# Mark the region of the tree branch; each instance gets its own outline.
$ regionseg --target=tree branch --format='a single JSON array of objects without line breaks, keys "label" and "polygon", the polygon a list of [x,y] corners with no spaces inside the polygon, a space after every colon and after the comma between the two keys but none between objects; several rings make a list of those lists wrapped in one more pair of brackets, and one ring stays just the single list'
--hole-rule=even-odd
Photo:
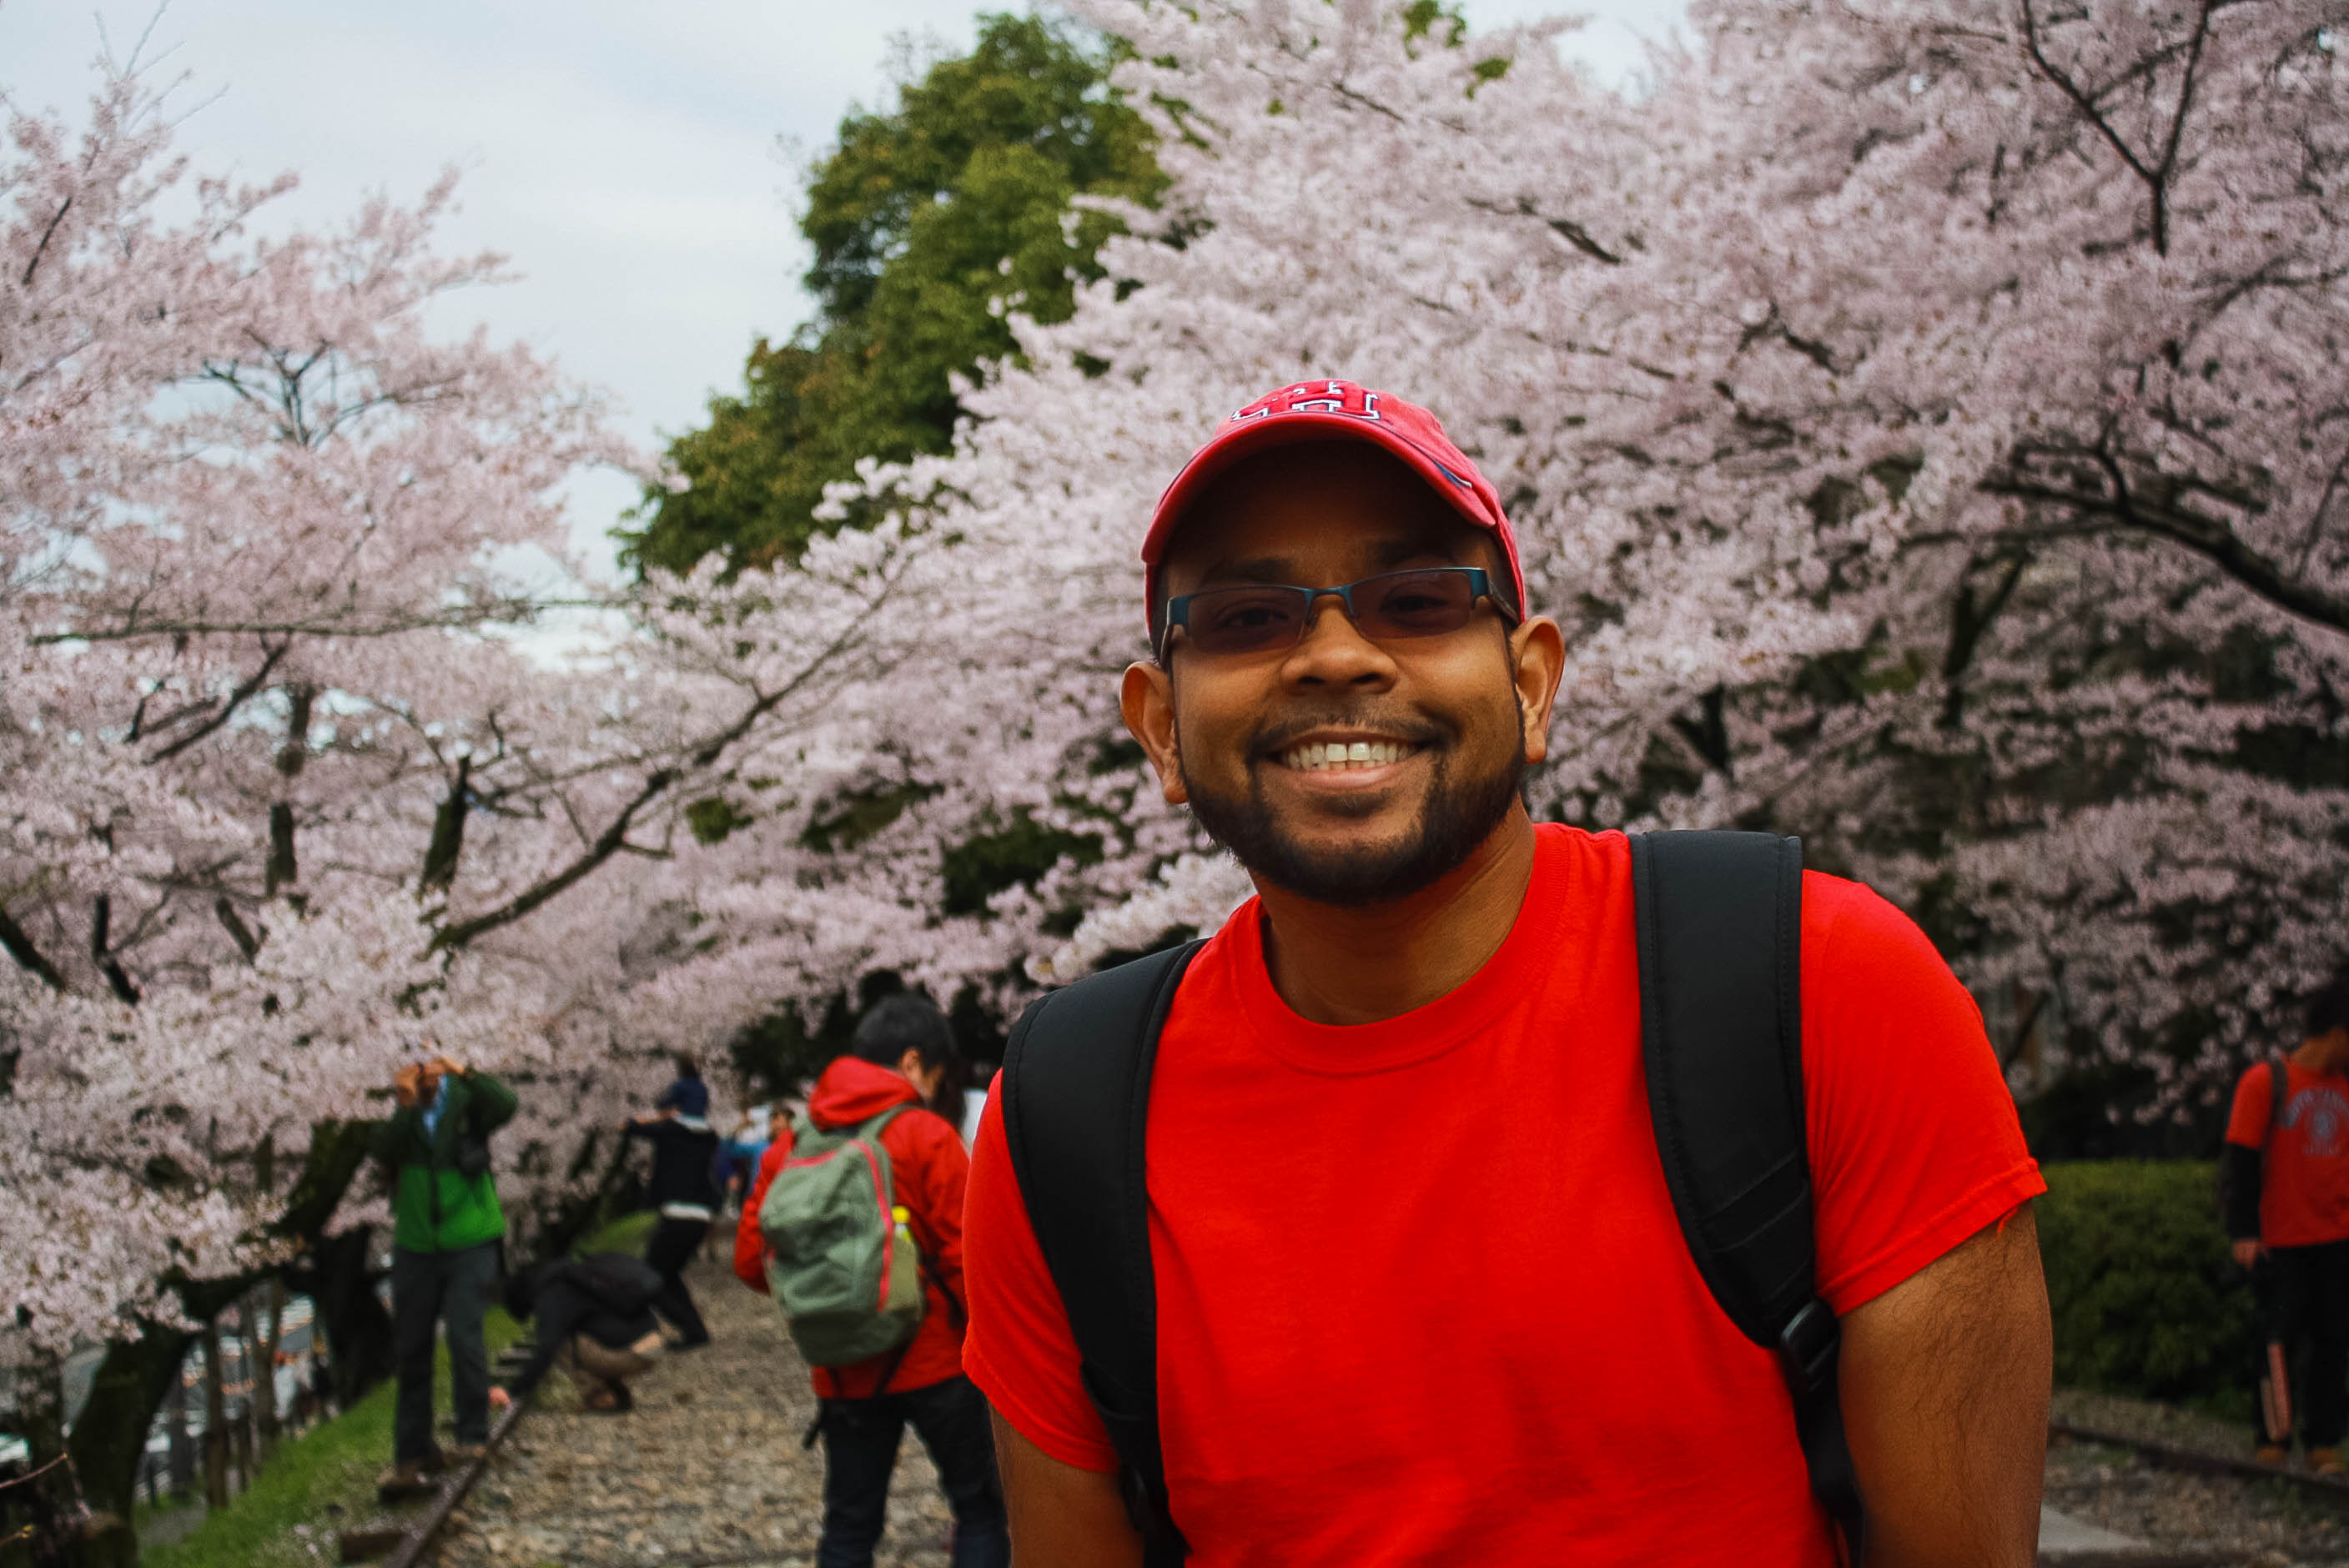
[{"label": "tree branch", "polygon": [[376,638],[429,630],[461,630],[487,621],[525,623],[541,611],[562,609],[607,609],[610,600],[592,599],[520,599],[468,603],[438,613],[396,617],[374,623],[334,619],[237,622],[162,620],[116,626],[38,634],[26,639],[30,645],[45,646],[71,643],[97,644],[132,641],[160,636],[245,635],[288,637],[312,635],[342,638]]},{"label": "tree branch", "polygon": [[1956,730],[1962,722],[1965,696],[1963,677],[1983,636],[2010,599],[2031,559],[2027,552],[2016,552],[1986,603],[1977,602],[1971,582],[1961,582],[1952,611],[1951,634],[1941,673],[1946,687],[1940,727],[1945,730]]},{"label": "tree branch", "polygon": [[20,288],[30,288],[37,268],[54,235],[74,204],[75,195],[68,194],[45,230],[20,278]]},{"label": "tree branch", "polygon": [[233,689],[220,711],[194,730],[150,755],[147,760],[151,763],[167,760],[189,748],[225,726],[244,703],[263,688],[274,669],[291,644],[282,641],[273,647],[264,641],[265,656],[260,668],[248,679]]},{"label": "tree branch", "polygon": [[564,869],[486,913],[445,928],[436,934],[430,946],[433,951],[456,951],[481,935],[521,919],[587,876],[618,851],[637,813],[667,789],[681,775],[677,769],[662,769],[649,775],[637,793],[618,812],[599,836]]},{"label": "tree branch", "polygon": [[1609,265],[1623,265],[1625,259],[1604,246],[1585,228],[1572,220],[1542,216],[1529,198],[1520,197],[1513,212],[1493,202],[1473,200],[1466,203],[1475,209],[1506,216],[1512,215],[1534,218],[1562,237],[1578,251]]},{"label": "tree branch", "polygon": [[[1990,480],[1982,487],[1986,494],[2064,509],[2086,517],[2106,520],[2103,524],[2067,531],[2075,535],[2123,527],[2165,540],[2209,561],[2241,586],[2275,607],[2337,633],[2349,634],[2349,598],[2300,580],[2244,542],[2220,521],[2180,508],[2149,503],[2118,483],[2110,494],[2064,489],[2016,477]],[[2096,459],[2116,476],[2118,467],[2098,453]]]},{"label": "tree branch", "polygon": [[459,757],[456,772],[436,814],[419,883],[419,895],[451,886],[461,852],[464,827],[469,804],[471,753]]},{"label": "tree branch", "polygon": [[54,991],[63,993],[67,987],[63,975],[39,951],[27,934],[7,913],[4,907],[0,907],[0,946],[23,968],[38,977]]},{"label": "tree branch", "polygon": [[217,919],[236,944],[246,962],[251,963],[256,956],[266,933],[265,927],[258,937],[243,922],[225,893],[215,898],[213,912]]},{"label": "tree branch", "polygon": [[111,906],[110,894],[99,893],[94,898],[89,942],[90,956],[117,998],[127,1005],[138,1006],[141,994],[109,947]]}]

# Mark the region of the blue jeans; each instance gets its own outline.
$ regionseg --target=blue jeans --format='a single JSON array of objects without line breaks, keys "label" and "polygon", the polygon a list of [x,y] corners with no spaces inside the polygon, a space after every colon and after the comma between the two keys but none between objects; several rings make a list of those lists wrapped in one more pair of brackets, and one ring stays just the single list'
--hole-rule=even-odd
[{"label": "blue jeans", "polygon": [[929,1387],[864,1399],[823,1401],[821,1428],[826,1460],[823,1521],[815,1568],[870,1568],[885,1525],[888,1487],[905,1426],[910,1422],[930,1455],[955,1519],[951,1568],[1006,1568],[1009,1562],[1009,1534],[986,1401],[968,1377],[957,1377]]},{"label": "blue jeans", "polygon": [[482,1321],[496,1283],[499,1244],[492,1242],[451,1252],[420,1253],[395,1248],[392,1260],[393,1319],[398,1386],[395,1411],[395,1460],[399,1462],[431,1462],[439,1452],[432,1433],[435,1322],[444,1322],[450,1356],[455,1438],[459,1443],[480,1445],[487,1440],[489,1375]]}]

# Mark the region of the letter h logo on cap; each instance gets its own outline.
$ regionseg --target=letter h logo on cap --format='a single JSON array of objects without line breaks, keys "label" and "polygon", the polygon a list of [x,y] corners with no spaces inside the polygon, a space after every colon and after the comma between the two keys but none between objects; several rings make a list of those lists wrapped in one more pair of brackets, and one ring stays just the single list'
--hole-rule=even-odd
[{"label": "letter h logo on cap", "polygon": [[1233,413],[1226,424],[1238,424],[1282,414],[1299,413],[1344,414],[1372,420],[1380,420],[1379,403],[1381,395],[1349,382],[1331,380],[1317,383],[1300,383],[1273,394]]}]

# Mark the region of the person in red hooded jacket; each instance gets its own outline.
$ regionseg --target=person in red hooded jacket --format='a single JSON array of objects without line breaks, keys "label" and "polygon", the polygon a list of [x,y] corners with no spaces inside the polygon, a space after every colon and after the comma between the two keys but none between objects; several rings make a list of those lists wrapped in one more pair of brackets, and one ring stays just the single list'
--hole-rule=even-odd
[{"label": "person in red hooded jacket", "polygon": [[[904,1350],[848,1367],[812,1368],[825,1456],[824,1511],[815,1568],[869,1568],[884,1528],[888,1487],[904,1428],[910,1422],[930,1454],[956,1520],[951,1568],[999,1568],[1009,1562],[1009,1543],[986,1402],[963,1371],[964,1302],[961,1217],[969,1161],[957,1130],[926,1106],[947,1080],[955,1050],[947,1023],[934,1003],[902,993],[879,1002],[859,1021],[849,1054],[833,1061],[820,1077],[808,1104],[811,1119],[823,1130],[855,1126],[897,1105],[912,1106],[885,1127],[880,1140],[891,1161],[895,1202],[905,1209],[926,1267],[926,1310],[918,1330]],[[770,1184],[790,1157],[793,1140],[786,1130],[767,1148],[739,1223],[734,1264],[738,1278],[762,1293],[769,1290],[759,1214]]]}]

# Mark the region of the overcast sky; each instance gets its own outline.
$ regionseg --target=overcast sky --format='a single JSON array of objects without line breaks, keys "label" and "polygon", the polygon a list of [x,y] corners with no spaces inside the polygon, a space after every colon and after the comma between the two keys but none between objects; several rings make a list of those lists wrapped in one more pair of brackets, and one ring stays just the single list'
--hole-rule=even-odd
[{"label": "overcast sky", "polygon": [[[450,163],[464,170],[460,211],[442,232],[447,250],[506,253],[522,281],[463,298],[451,328],[485,319],[497,335],[522,337],[620,397],[626,433],[648,444],[696,423],[711,390],[734,387],[753,337],[787,335],[808,313],[796,282],[808,259],[794,225],[800,164],[826,147],[848,107],[885,100],[894,41],[910,37],[960,50],[973,40],[978,10],[1019,8],[1019,0],[174,0],[157,18],[152,0],[0,0],[0,84],[23,108],[62,110],[78,124],[103,30],[120,55],[154,22],[149,48],[168,76],[186,74],[181,145],[199,171],[263,179],[292,169],[303,183],[280,207],[280,221],[329,224],[374,190],[412,200]],[[1683,0],[1466,0],[1465,14],[1479,29],[1577,9],[1592,18],[1566,46],[1613,79],[1637,67],[1640,44],[1682,15]],[[584,485],[574,498],[574,535],[595,550],[633,489],[617,479]]]}]

